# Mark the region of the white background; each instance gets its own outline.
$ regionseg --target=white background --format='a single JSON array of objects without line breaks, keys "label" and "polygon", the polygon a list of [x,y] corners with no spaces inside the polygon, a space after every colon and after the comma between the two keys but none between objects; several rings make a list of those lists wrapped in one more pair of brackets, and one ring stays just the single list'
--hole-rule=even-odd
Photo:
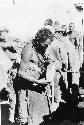
[{"label": "white background", "polygon": [[76,24],[77,29],[81,30],[81,14],[78,13],[75,8],[74,3],[78,3],[82,0],[14,0],[15,1],[15,5],[13,4],[13,0],[4,0],[0,0],[0,28],[4,26],[5,26],[9,29],[12,36],[15,36],[20,38],[25,39],[29,36],[33,35],[42,25],[43,27],[44,20],[48,18],[52,18],[54,20],[58,20],[63,24],[67,24],[67,25],[71,22],[75,22]]}]

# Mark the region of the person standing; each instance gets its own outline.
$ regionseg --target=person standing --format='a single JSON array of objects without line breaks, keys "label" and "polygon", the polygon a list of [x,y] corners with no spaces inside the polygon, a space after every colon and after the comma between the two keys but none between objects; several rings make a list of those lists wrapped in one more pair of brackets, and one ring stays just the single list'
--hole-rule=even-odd
[{"label": "person standing", "polygon": [[67,72],[68,76],[72,76],[70,78],[72,79],[68,79],[68,89],[70,93],[74,93],[70,91],[73,91],[74,90],[73,88],[75,85],[75,93],[73,94],[77,93],[79,94],[75,94],[77,95],[80,94],[78,92],[79,88],[79,84],[80,72],[80,63],[79,54],[77,50],[76,48],[75,50],[75,47],[70,41],[67,36],[65,40],[64,39],[64,44],[66,48],[68,57],[68,67]]},{"label": "person standing", "polygon": [[[13,62],[10,57],[8,53],[8,52],[12,54],[14,53],[10,52],[8,48],[12,48],[9,46],[11,45],[7,43],[6,38],[3,33],[3,36],[1,33],[1,38],[2,38],[0,42],[0,90],[4,88],[5,88],[5,92],[6,90],[8,94],[7,96],[9,100],[9,122],[11,125],[14,121],[15,107],[15,102],[16,104],[15,100],[16,101],[14,88],[13,87],[13,81],[12,80],[13,74],[10,73],[11,70],[13,65]],[[12,56],[13,58],[13,55]]]},{"label": "person standing", "polygon": [[47,70],[49,70],[47,74],[48,79],[49,79],[53,78],[51,77],[52,71],[54,75],[55,73],[54,77],[55,75],[54,80],[54,102],[59,104],[59,102],[63,101],[61,97],[62,94],[60,82],[61,77],[63,77],[64,83],[65,81],[66,88],[66,90],[68,86],[67,77],[67,73],[66,71],[68,67],[68,58],[67,53],[62,41],[59,41],[55,36],[54,40],[49,46],[46,51],[46,55],[49,59],[51,63],[50,62],[50,67],[48,66],[49,69]]},{"label": "person standing", "polygon": [[[19,121],[21,125],[27,125],[25,124],[34,125],[39,125],[43,120],[43,116],[49,114],[49,110],[47,96],[45,96],[45,87],[48,82],[48,81],[46,78],[46,72],[47,66],[49,62],[47,61],[45,56],[45,52],[49,44],[53,41],[53,37],[54,37],[52,33],[49,29],[43,28],[36,33],[36,34],[34,39],[30,43],[26,44],[22,51],[21,56],[21,60],[20,67],[18,71],[18,73],[17,80],[15,88],[17,92],[18,114],[18,121]],[[42,86],[44,87],[41,87]]]},{"label": "person standing", "polygon": [[69,26],[69,32],[67,32],[67,34],[69,37],[69,39],[73,45],[74,45],[76,50],[78,51],[80,62],[81,67],[82,67],[83,61],[83,37],[82,33],[76,31],[75,28],[75,24],[74,23],[70,23]]}]

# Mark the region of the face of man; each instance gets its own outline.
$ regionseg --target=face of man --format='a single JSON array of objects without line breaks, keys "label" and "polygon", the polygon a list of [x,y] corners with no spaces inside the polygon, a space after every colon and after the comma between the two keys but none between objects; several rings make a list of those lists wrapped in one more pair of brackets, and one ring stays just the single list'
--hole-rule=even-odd
[{"label": "face of man", "polygon": [[54,32],[59,31],[61,31],[61,27],[60,23],[55,24],[53,26]]},{"label": "face of man", "polygon": [[50,45],[51,41],[49,38],[44,42],[44,45]]},{"label": "face of man", "polygon": [[42,53],[41,54],[43,55],[45,53],[46,49],[48,46],[49,45],[51,44],[51,40],[48,38],[47,40],[42,43],[41,42],[41,47]]},{"label": "face of man", "polygon": [[46,25],[52,26],[53,24],[53,23],[52,19],[46,19],[44,22],[44,26],[48,26]]},{"label": "face of man", "polygon": [[73,31],[74,29],[74,24],[72,23],[73,24],[69,24],[69,31]]},{"label": "face of man", "polygon": [[65,32],[67,30],[67,26],[65,25],[62,26],[62,31]]}]

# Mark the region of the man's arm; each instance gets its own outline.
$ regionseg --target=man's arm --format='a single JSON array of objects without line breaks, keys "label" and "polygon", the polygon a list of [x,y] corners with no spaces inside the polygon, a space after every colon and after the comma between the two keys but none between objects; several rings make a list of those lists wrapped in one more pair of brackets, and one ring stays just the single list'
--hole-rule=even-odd
[{"label": "man's arm", "polygon": [[21,60],[20,65],[19,72],[25,72],[26,68],[27,70],[28,63],[30,63],[30,59],[31,59],[33,54],[32,53],[31,45],[29,44],[27,44],[23,49],[21,55]]},{"label": "man's arm", "polygon": [[33,56],[32,51],[31,45],[27,44],[23,49],[21,55],[21,61],[19,70],[18,75],[26,79],[27,80],[31,81],[37,84],[47,84],[51,82],[45,79],[42,79],[38,80],[33,78],[32,76],[28,77],[28,73],[27,75],[26,72],[25,72],[27,68],[28,64],[28,62],[29,64],[32,57]]}]

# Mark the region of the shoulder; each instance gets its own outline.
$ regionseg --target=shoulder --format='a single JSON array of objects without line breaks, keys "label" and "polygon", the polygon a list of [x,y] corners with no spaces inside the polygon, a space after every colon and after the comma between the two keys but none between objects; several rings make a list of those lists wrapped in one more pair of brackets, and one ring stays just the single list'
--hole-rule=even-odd
[{"label": "shoulder", "polygon": [[22,50],[22,54],[24,54],[28,52],[32,52],[31,51],[33,47],[32,48],[32,43],[27,43]]},{"label": "shoulder", "polygon": [[51,47],[56,47],[54,48],[59,47],[60,43],[60,42],[57,38],[53,38],[55,39],[51,42]]},{"label": "shoulder", "polygon": [[60,48],[59,42],[60,41],[55,38],[51,43],[52,44],[48,45],[48,48],[46,50],[46,54],[50,54],[54,52],[54,51],[58,51],[59,47]]},{"label": "shoulder", "polygon": [[29,44],[26,44],[22,50],[21,55],[21,59],[25,61],[26,61],[32,57],[33,53],[33,47],[32,43],[27,43]]}]

